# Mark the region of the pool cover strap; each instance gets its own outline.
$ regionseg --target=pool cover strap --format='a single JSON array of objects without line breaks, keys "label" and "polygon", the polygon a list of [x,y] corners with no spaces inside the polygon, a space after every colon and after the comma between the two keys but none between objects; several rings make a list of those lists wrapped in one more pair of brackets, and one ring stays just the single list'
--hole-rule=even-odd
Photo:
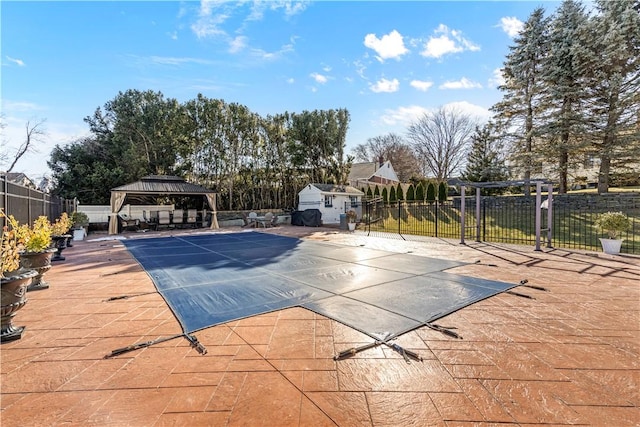
[{"label": "pool cover strap", "polygon": [[191,346],[195,348],[200,354],[205,355],[207,352],[206,348],[201,344],[195,336],[185,333],[177,334],[173,336],[159,338],[154,340],[138,343],[128,346],[113,350],[110,354],[104,356],[104,358],[109,358],[136,350],[148,347],[152,345],[164,342],[175,339],[180,337],[184,337],[190,342]]}]

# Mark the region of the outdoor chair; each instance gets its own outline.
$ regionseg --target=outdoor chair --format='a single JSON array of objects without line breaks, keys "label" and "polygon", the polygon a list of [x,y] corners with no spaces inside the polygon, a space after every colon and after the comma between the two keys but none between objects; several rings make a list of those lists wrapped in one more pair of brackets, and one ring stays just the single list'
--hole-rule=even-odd
[{"label": "outdoor chair", "polygon": [[274,217],[272,213],[271,212],[267,212],[264,217],[264,218],[259,220],[259,224],[261,224],[264,228],[271,227],[272,225],[273,217]]},{"label": "outdoor chair", "polygon": [[156,230],[157,228],[158,223],[157,222],[157,218],[151,217],[147,217],[147,211],[143,209],[143,217],[144,221],[150,229]]},{"label": "outdoor chair", "polygon": [[197,228],[197,210],[195,209],[189,209],[188,208],[187,213],[186,223],[194,228]]},{"label": "outdoor chair", "polygon": [[129,231],[137,231],[139,228],[139,220],[130,217],[126,214],[122,213],[117,215],[119,219],[120,225],[120,227],[122,231],[128,230]]},{"label": "outdoor chair", "polygon": [[162,226],[166,226],[168,229],[171,225],[171,220],[169,211],[163,210],[159,211],[158,212],[158,228]]},{"label": "outdoor chair", "polygon": [[175,209],[173,213],[173,222],[174,226],[181,226],[184,222],[184,211],[181,209]]},{"label": "outdoor chair", "polygon": [[257,226],[257,216],[258,216],[256,212],[250,212],[248,216],[248,221],[247,226],[253,227]]}]

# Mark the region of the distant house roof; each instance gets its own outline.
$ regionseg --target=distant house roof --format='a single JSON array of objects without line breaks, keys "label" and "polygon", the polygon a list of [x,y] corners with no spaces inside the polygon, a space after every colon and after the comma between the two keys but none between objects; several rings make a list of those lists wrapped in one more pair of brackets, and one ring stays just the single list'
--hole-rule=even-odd
[{"label": "distant house roof", "polygon": [[198,185],[186,182],[184,179],[176,176],[155,175],[151,175],[142,178],[138,181],[118,187],[112,189],[111,191],[122,192],[130,194],[152,194],[156,195],[163,194],[189,195],[215,193],[215,191]]},{"label": "distant house roof", "polygon": [[365,163],[360,163],[352,164],[350,172],[348,178],[349,181],[362,180],[367,180],[375,173],[377,166],[377,162],[367,162]]},{"label": "distant house roof", "polygon": [[308,184],[317,188],[322,192],[329,193],[356,195],[364,195],[361,191],[354,187],[346,185],[322,184],[316,183]]},{"label": "distant house roof", "polygon": [[35,183],[26,175],[23,173],[10,172],[5,174],[7,181],[11,182],[27,187],[35,189],[36,187]]},{"label": "distant house roof", "polygon": [[399,179],[390,161],[388,159],[385,163],[371,162],[352,164],[348,180],[353,185],[359,185],[366,182],[385,184],[398,183]]}]

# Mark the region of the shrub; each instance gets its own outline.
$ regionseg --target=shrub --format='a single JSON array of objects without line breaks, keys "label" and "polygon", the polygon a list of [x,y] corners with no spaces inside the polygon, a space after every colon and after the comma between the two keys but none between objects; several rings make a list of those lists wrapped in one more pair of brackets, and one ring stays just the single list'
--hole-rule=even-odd
[{"label": "shrub", "polygon": [[51,224],[46,216],[39,216],[34,222],[32,226],[25,224],[21,225],[16,231],[19,239],[22,241],[25,252],[42,252],[49,248],[51,244],[52,228]]},{"label": "shrub", "polygon": [[61,236],[66,235],[70,228],[71,228],[72,222],[70,218],[65,211],[63,212],[60,217],[56,219],[56,220],[51,226],[51,231],[53,236]]},{"label": "shrub", "polygon": [[7,218],[8,225],[3,227],[0,242],[0,262],[2,263],[0,271],[0,277],[6,277],[5,273],[9,273],[18,269],[20,265],[20,248],[21,240],[17,231],[19,227],[17,220],[16,221],[12,214],[7,217],[2,209],[0,209],[0,218]]},{"label": "shrub", "polygon": [[598,216],[595,222],[595,226],[600,230],[606,233],[610,239],[617,239],[619,235],[631,228],[631,220],[621,212],[606,212]]}]

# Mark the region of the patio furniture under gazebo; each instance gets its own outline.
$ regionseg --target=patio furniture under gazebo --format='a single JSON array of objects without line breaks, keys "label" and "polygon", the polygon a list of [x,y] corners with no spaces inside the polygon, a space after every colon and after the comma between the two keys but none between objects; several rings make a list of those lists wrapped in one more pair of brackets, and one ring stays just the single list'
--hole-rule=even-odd
[{"label": "patio furniture under gazebo", "polygon": [[196,196],[200,195],[206,197],[207,202],[212,212],[210,228],[215,229],[219,228],[217,220],[216,197],[216,192],[195,184],[189,183],[182,178],[175,176],[156,175],[152,175],[141,178],[139,181],[111,189],[111,213],[109,219],[109,234],[118,234],[118,213],[122,207],[127,196]]}]

